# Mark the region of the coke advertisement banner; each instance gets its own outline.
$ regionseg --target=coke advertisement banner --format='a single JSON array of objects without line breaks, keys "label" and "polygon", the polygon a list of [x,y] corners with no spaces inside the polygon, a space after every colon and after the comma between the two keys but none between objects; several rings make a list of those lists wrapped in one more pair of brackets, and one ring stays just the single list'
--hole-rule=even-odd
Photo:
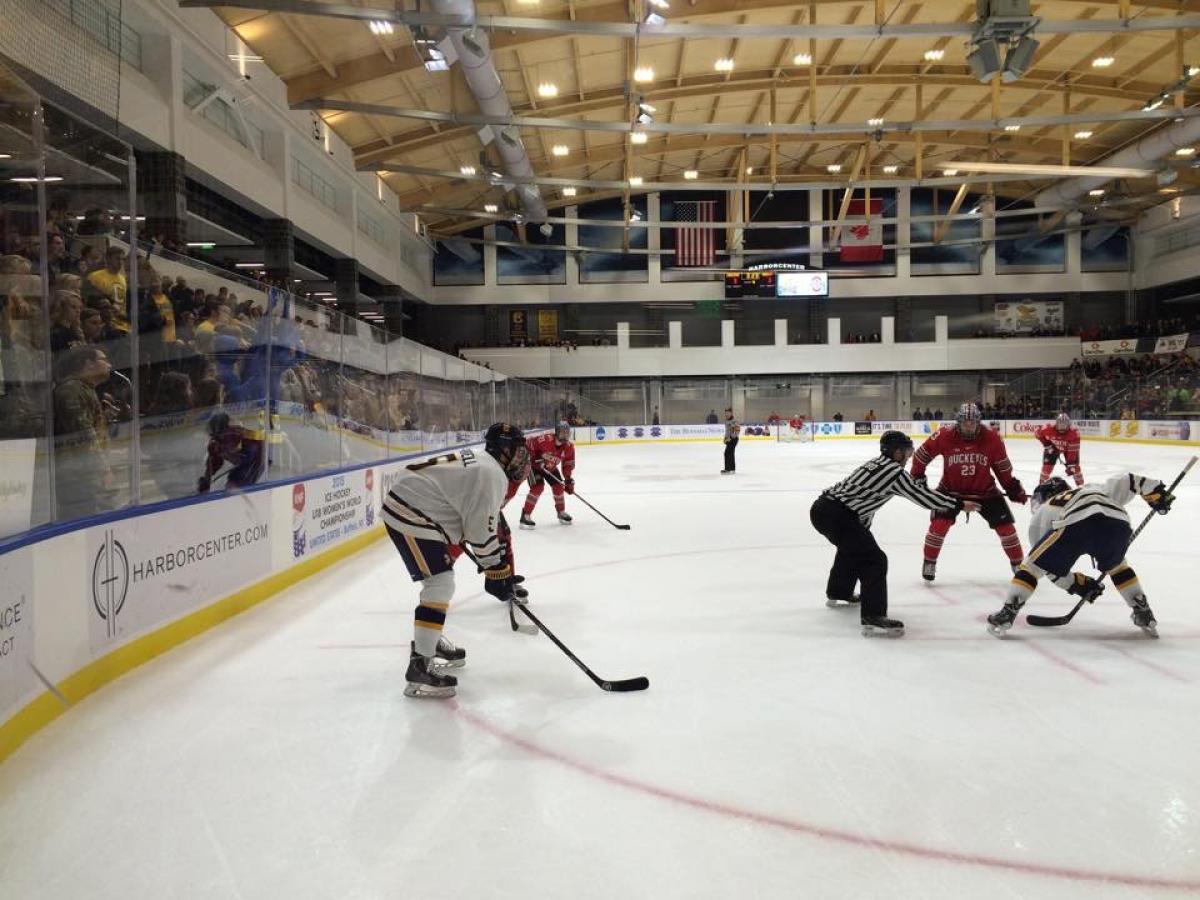
[{"label": "coke advertisement banner", "polygon": [[1132,355],[1137,353],[1137,346],[1138,342],[1136,338],[1085,342],[1081,342],[1081,355],[1087,357],[1121,355]]}]

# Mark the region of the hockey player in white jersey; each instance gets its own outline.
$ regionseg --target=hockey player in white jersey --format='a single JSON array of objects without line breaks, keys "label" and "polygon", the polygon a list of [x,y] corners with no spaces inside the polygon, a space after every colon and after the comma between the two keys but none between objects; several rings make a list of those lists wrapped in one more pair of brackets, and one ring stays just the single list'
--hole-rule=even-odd
[{"label": "hockey player in white jersey", "polygon": [[1136,496],[1141,496],[1154,511],[1165,515],[1175,499],[1163,482],[1128,472],[1100,484],[1085,484],[1072,490],[1062,478],[1054,477],[1036,487],[1031,498],[1032,516],[1029,535],[1032,549],[1013,576],[1004,608],[988,617],[989,632],[1003,637],[1043,576],[1065,591],[1083,599],[1094,600],[1104,589],[1099,579],[1070,570],[1080,556],[1091,555],[1099,569],[1108,576],[1131,608],[1132,621],[1150,636],[1157,637],[1156,622],[1136,575],[1124,558],[1131,539],[1130,520],[1124,506]]},{"label": "hockey player in white jersey", "polygon": [[382,519],[413,580],[421,585],[419,602],[414,613],[414,632],[404,694],[410,697],[453,697],[458,679],[436,670],[444,666],[463,666],[466,653],[441,635],[454,589],[453,565],[462,548],[476,561],[485,576],[485,590],[503,601],[515,600],[513,574],[504,540],[498,532],[500,511],[510,481],[522,481],[528,474],[529,456],[521,430],[498,422],[486,431],[484,453],[465,449],[409,465],[383,500]]}]

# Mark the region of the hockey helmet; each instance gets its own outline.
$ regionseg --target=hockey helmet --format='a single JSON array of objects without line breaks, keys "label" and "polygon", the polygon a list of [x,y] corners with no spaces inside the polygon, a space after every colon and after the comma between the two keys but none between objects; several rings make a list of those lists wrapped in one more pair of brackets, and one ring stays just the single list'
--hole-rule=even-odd
[{"label": "hockey helmet", "polygon": [[[982,417],[980,409],[977,405],[971,402],[967,402],[960,405],[955,414],[956,426],[961,434],[967,437],[972,437],[978,433]],[[970,422],[975,423],[968,428],[964,429],[964,424]]]},{"label": "hockey helmet", "polygon": [[529,473],[530,459],[523,432],[518,427],[503,423],[495,423],[486,430],[484,438],[485,451],[494,458],[503,467],[506,477],[511,481],[523,480]]},{"label": "hockey helmet", "polygon": [[555,440],[557,444],[562,444],[566,443],[570,440],[571,432],[571,427],[567,421],[560,421],[555,425],[554,434]]},{"label": "hockey helmet", "polygon": [[1057,414],[1055,421],[1055,430],[1061,433],[1069,431],[1072,426],[1072,422],[1068,414],[1064,413]]},{"label": "hockey helmet", "polygon": [[884,457],[892,458],[895,452],[899,450],[910,451],[913,447],[913,443],[911,439],[908,435],[899,431],[891,430],[884,433],[880,439],[880,452]]},{"label": "hockey helmet", "polygon": [[1040,484],[1032,491],[1030,503],[1031,510],[1035,511],[1044,503],[1053,497],[1069,489],[1069,485],[1063,478],[1055,476]]}]

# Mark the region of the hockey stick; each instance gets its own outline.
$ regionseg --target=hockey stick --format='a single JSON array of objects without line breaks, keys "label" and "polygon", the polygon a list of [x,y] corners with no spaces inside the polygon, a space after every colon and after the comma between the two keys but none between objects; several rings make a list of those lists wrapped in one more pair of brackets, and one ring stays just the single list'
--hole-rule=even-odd
[{"label": "hockey stick", "polygon": [[510,617],[512,613],[512,607],[517,606],[524,615],[543,633],[601,689],[611,692],[626,692],[646,690],[649,686],[648,678],[642,676],[614,681],[602,680],[584,663],[558,638],[550,631],[546,627],[527,606],[510,603]]},{"label": "hockey stick", "polygon": [[[1055,627],[1067,624],[1072,620],[1085,603],[1094,602],[1094,598],[1081,598],[1067,614],[1060,616],[1043,616],[1032,614],[1026,615],[1026,622],[1032,626],[1041,627]],[[1173,493],[1175,489],[1197,461],[1198,457],[1193,456],[1168,488],[1168,493]],[[1131,544],[1156,514],[1156,510],[1151,510],[1132,534],[1129,543]]]},{"label": "hockey stick", "polygon": [[[583,497],[576,492],[571,494],[582,502],[589,508],[607,522],[619,530],[631,530],[630,524],[619,524],[610,519],[590,503]],[[542,475],[553,483],[565,487],[565,482],[552,474],[548,471],[543,471]]]}]

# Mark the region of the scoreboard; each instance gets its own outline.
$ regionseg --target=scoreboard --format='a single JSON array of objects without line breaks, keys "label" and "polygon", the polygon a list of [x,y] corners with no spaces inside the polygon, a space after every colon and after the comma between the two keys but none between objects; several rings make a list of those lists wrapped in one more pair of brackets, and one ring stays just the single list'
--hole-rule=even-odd
[{"label": "scoreboard", "polygon": [[725,276],[725,295],[726,299],[743,298],[787,298],[828,297],[828,271],[794,270],[779,271],[765,270],[745,270],[741,271],[726,271]]}]

